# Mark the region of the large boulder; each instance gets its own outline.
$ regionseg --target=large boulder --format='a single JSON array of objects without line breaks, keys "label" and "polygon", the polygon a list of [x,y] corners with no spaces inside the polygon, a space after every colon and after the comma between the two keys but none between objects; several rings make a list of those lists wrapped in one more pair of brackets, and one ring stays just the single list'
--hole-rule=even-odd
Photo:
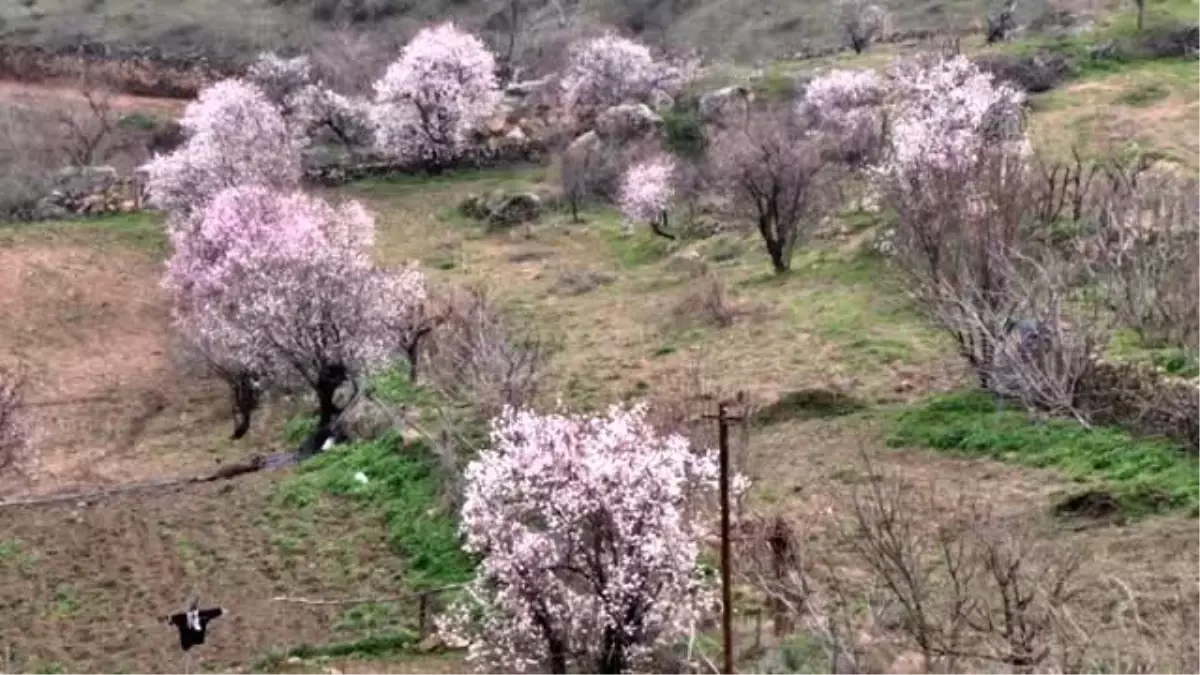
[{"label": "large boulder", "polygon": [[54,188],[69,194],[93,194],[104,191],[120,180],[120,176],[116,169],[110,166],[86,166],[82,167],[67,167],[53,173],[51,181]]},{"label": "large boulder", "polygon": [[594,129],[602,140],[622,142],[641,139],[657,134],[663,129],[664,120],[647,105],[642,103],[627,103],[611,107],[603,111],[596,117]]},{"label": "large boulder", "polygon": [[698,109],[702,121],[709,124],[722,125],[739,116],[746,115],[753,100],[753,94],[746,86],[734,85],[708,92],[699,97]]},{"label": "large boulder", "polygon": [[484,195],[470,195],[459,204],[459,211],[467,217],[484,222],[488,230],[498,230],[537,220],[542,213],[543,207],[541,198],[536,194],[530,192],[510,193],[498,190]]}]

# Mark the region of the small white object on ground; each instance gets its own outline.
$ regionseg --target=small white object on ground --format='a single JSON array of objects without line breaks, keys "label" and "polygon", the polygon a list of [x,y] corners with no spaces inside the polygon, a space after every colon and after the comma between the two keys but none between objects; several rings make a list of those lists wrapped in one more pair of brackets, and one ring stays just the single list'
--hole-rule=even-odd
[{"label": "small white object on ground", "polygon": [[355,474],[354,479],[358,482],[365,485],[369,482],[368,478],[364,473],[360,471]]}]

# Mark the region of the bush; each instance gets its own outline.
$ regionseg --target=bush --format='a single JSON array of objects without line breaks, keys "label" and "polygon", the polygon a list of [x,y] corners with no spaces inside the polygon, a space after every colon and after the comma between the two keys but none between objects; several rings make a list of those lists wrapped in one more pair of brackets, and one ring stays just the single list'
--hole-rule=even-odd
[{"label": "bush", "polygon": [[706,146],[706,140],[697,102],[692,100],[678,102],[671,108],[662,113],[665,136],[664,144],[669,151],[687,157],[695,157],[703,154]]},{"label": "bush", "polygon": [[982,70],[990,73],[999,80],[1008,82],[1020,89],[1029,93],[1042,93],[1055,88],[1070,74],[1072,67],[1065,55],[1054,51],[1044,50],[1032,55],[1023,55],[1002,53],[986,54],[975,58],[974,62]]}]

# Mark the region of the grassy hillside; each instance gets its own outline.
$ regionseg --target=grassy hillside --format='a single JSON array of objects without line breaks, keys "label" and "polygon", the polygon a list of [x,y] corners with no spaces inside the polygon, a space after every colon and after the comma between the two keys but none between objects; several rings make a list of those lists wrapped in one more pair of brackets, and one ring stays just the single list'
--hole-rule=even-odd
[{"label": "grassy hillside", "polygon": [[[508,32],[511,0],[143,0],[17,0],[0,5],[0,36],[8,40],[70,46],[82,40],[118,45],[152,45],[167,51],[199,50],[224,55],[242,55],[267,47],[311,45],[334,26],[345,25],[395,39],[425,21],[453,17],[477,30],[500,35]],[[542,0],[521,0],[518,19],[526,36],[538,34],[537,42],[551,40],[566,27],[604,22],[682,47],[702,48],[713,54],[745,59],[766,56],[782,56],[807,46],[832,44],[840,40],[833,21],[833,3],[820,0],[764,0],[748,5],[740,0],[568,0],[557,4]],[[893,30],[964,28],[979,23],[984,7],[982,0],[893,0],[883,3],[893,15]],[[1051,5],[1045,0],[1021,4],[1022,19],[1029,20]],[[1096,9],[1095,5],[1065,4],[1086,14]]]},{"label": "grassy hillside", "polygon": [[[1083,549],[1089,574],[1118,577],[1136,592],[1143,618],[1158,626],[1194,597],[1197,554],[1195,462],[1175,452],[1108,432],[1051,426],[954,397],[926,403],[931,394],[955,390],[965,382],[953,350],[908,306],[880,260],[865,249],[874,219],[848,212],[798,255],[793,274],[774,278],[753,234],[728,234],[686,246],[707,260],[713,272],[700,284],[682,251],[642,231],[625,238],[612,212],[589,212],[581,225],[553,212],[531,227],[489,234],[453,210],[465,195],[498,187],[525,188],[551,178],[543,168],[356,183],[337,192],[364,200],[378,215],[377,258],[390,264],[418,258],[439,281],[482,281],[555,348],[543,400],[590,410],[628,397],[698,406],[697,394],[743,391],[771,411],[738,448],[735,461],[754,481],[752,504],[812,525],[811,546],[829,543],[828,514],[845,511],[850,492],[863,482],[863,452],[888,474],[933,487],[943,498],[975,497],[1002,514],[1046,517],[1063,498],[1088,490],[1109,490],[1126,500],[1127,523],[1101,528],[1045,520],[1042,539]],[[271,472],[223,485],[131,494],[114,499],[7,510],[0,545],[0,604],[10,619],[0,638],[18,668],[39,672],[165,670],[179,668],[174,635],[154,618],[176,609],[192,589],[232,610],[198,653],[206,668],[300,672],[413,672],[460,669],[459,656],[414,653],[413,608],[400,601],[345,607],[281,605],[275,595],[330,598],[385,596],[461,578],[470,565],[453,547],[453,516],[444,511],[422,450],[385,440],[328,455],[292,476]],[[288,405],[268,410],[246,442],[231,444],[220,390],[180,373],[168,357],[164,304],[155,289],[164,242],[156,219],[138,217],[0,229],[0,255],[10,262],[0,298],[17,298],[5,335],[38,365],[37,398],[47,399],[104,388],[118,403],[42,407],[44,471],[34,489],[185,473],[281,444]],[[1090,589],[1086,625],[1112,649],[1136,648],[1109,605],[1110,587]],[[732,325],[720,326],[705,308],[712,278],[725,287]],[[371,479],[365,487],[352,478],[360,470]]]}]

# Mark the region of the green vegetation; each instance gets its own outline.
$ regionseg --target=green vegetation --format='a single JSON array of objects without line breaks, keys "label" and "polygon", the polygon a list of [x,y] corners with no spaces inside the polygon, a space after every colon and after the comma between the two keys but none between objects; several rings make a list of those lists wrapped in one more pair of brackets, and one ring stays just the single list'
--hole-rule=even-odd
[{"label": "green vegetation", "polygon": [[[391,545],[403,557],[407,567],[406,582],[413,588],[433,587],[466,581],[472,576],[473,563],[461,549],[455,517],[441,499],[438,468],[429,448],[421,443],[404,444],[397,435],[391,434],[373,441],[356,443],[320,455],[302,464],[296,476],[277,487],[276,497],[282,506],[301,509],[314,505],[325,495],[358,500],[366,510],[380,514],[386,524]],[[355,478],[360,473],[368,479],[365,484]]]},{"label": "green vegetation", "polygon": [[1187,508],[1194,516],[1200,507],[1200,469],[1196,457],[1165,441],[1134,438],[1122,431],[1104,428],[1086,428],[1075,422],[1066,420],[1037,421],[1021,409],[1000,409],[993,397],[983,393],[971,392],[938,396],[895,417],[888,441],[891,446],[923,446],[971,457],[984,457],[1021,464],[1060,470],[1080,482],[1100,482],[1111,492],[1130,516],[1141,516]]},{"label": "green vegetation", "polygon": [[0,223],[0,247],[31,242],[62,243],[78,243],[93,247],[103,247],[107,246],[129,248],[165,257],[169,243],[162,224],[163,218],[161,214],[149,212],[86,217],[64,221]]}]

